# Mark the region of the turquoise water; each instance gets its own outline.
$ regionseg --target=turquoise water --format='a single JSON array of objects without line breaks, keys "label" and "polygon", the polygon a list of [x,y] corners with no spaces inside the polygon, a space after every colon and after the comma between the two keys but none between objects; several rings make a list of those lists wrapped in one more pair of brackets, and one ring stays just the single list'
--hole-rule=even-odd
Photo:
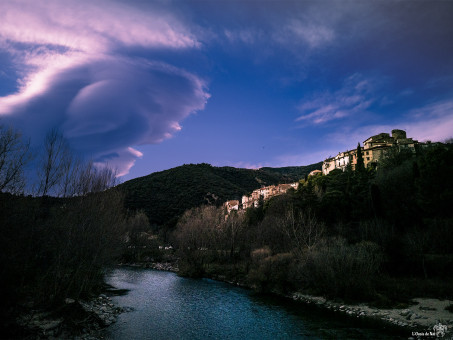
[{"label": "turquoise water", "polygon": [[125,295],[112,298],[115,303],[124,307],[132,307],[134,311],[123,313],[119,316],[118,321],[106,330],[106,338],[113,339],[247,339],[322,339],[326,338],[361,339],[380,339],[399,338],[395,331],[384,329],[382,325],[371,324],[363,321],[355,320],[320,311],[314,308],[308,308],[298,303],[283,299],[255,294],[248,290],[208,279],[192,279],[182,278],[173,273],[147,269],[121,268],[113,271],[108,278],[107,282],[117,288],[131,290]]}]

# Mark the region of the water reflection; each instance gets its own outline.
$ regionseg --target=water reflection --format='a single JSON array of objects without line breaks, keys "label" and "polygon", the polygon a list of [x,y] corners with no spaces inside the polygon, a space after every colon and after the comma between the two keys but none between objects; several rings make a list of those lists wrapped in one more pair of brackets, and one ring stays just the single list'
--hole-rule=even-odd
[{"label": "water reflection", "polygon": [[349,338],[372,339],[397,337],[387,331],[375,326],[362,325],[358,327],[352,326],[350,320],[338,320],[332,315],[327,315],[312,309],[308,309],[298,304],[267,296],[255,295],[250,291],[226,284],[205,279],[201,280],[181,278],[172,273],[130,268],[121,268],[113,271],[107,282],[115,287],[130,290],[127,295],[114,297],[114,302],[121,306],[133,307],[134,311],[121,314],[116,323],[107,329],[105,337],[113,339],[244,339],[300,339]]}]

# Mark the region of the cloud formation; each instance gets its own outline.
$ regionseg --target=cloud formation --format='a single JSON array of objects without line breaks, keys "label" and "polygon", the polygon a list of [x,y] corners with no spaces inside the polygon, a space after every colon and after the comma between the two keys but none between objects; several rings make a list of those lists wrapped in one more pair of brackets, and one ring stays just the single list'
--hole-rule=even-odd
[{"label": "cloud formation", "polygon": [[352,116],[358,113],[362,113],[370,107],[376,100],[374,92],[376,80],[368,79],[359,74],[354,74],[346,79],[341,88],[333,92],[329,91],[312,95],[310,99],[305,100],[298,108],[302,114],[296,120],[296,122],[304,121],[313,124],[320,124],[339,119]]},{"label": "cloud formation", "polygon": [[110,1],[76,1],[62,3],[56,0],[31,2],[20,0],[0,4],[0,50],[7,53],[1,62],[13,68],[17,77],[17,91],[0,97],[0,116],[3,121],[12,123],[31,137],[41,138],[50,128],[59,127],[76,151],[98,163],[108,163],[117,167],[120,175],[125,175],[141,153],[131,147],[142,144],[159,143],[181,129],[180,122],[193,112],[203,109],[209,96],[206,92],[206,84],[197,76],[177,67],[148,58],[134,56],[133,49],[141,48],[145,51],[195,49],[199,47],[199,43],[186,27],[173,16],[161,9],[145,10]]},{"label": "cloud formation", "polygon": [[317,48],[327,44],[333,41],[335,37],[335,33],[332,28],[324,24],[316,24],[304,19],[293,19],[284,25],[282,29],[276,31],[273,38],[278,42],[284,45],[289,46],[296,44],[297,45],[301,44],[307,46],[310,48]]},{"label": "cloud formation", "polygon": [[117,2],[101,0],[95,2],[85,1],[75,1],[63,2],[56,0],[41,1],[13,0],[6,2],[2,2],[0,14],[2,40],[9,40],[13,43],[19,43],[46,46],[51,45],[89,53],[108,52],[119,47],[118,45],[163,48],[185,48],[197,46],[198,42],[183,25],[179,23],[175,17],[154,7],[152,11],[133,7]]},{"label": "cloud formation", "polygon": [[453,99],[445,99],[430,103],[419,108],[411,110],[408,114],[409,117],[414,119],[407,124],[407,132],[423,141],[444,141],[453,137]]}]

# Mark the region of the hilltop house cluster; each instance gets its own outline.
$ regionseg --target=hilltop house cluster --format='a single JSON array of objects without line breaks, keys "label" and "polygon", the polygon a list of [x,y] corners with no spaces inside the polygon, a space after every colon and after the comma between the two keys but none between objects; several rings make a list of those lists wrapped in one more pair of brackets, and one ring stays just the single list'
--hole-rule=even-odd
[{"label": "hilltop house cluster", "polygon": [[[365,168],[371,165],[375,165],[382,159],[383,159],[391,148],[396,148],[399,152],[405,150],[409,151],[415,154],[418,147],[423,147],[429,145],[429,143],[421,143],[411,138],[407,138],[405,131],[397,129],[391,130],[391,135],[388,133],[383,133],[370,137],[363,142],[363,148],[361,148],[362,157]],[[325,176],[334,169],[340,169],[344,171],[349,164],[354,171],[357,163],[357,149],[352,150],[344,151],[333,157],[326,159],[323,163],[322,172]]]},{"label": "hilltop house cluster", "polygon": [[[405,130],[394,129],[390,133],[381,133],[370,137],[363,142],[363,147],[361,147],[361,152],[363,161],[365,168],[374,165],[387,156],[389,151],[393,148],[399,152],[404,151],[408,151],[415,154],[418,148],[424,148],[438,143],[422,143],[411,138],[407,138]],[[226,209],[228,214],[233,210],[244,210],[253,206],[258,207],[260,198],[267,200],[272,197],[286,193],[291,188],[297,189],[300,183],[296,183],[267,186],[253,191],[251,195],[244,195],[241,202],[238,200],[229,200],[223,204]],[[354,171],[357,164],[357,149],[354,149],[338,153],[335,157],[330,157],[323,162],[322,168],[322,174],[327,175],[333,170],[338,169],[345,170],[349,165]],[[321,173],[321,170],[314,170],[308,175],[311,176]]]},{"label": "hilltop house cluster", "polygon": [[285,193],[291,188],[297,189],[300,183],[296,182],[296,183],[285,184],[273,185],[260,188],[255,190],[249,196],[243,195],[240,203],[239,200],[230,200],[224,203],[224,206],[229,214],[233,210],[244,210],[252,206],[257,207],[259,203],[260,198],[267,200],[271,198]]}]

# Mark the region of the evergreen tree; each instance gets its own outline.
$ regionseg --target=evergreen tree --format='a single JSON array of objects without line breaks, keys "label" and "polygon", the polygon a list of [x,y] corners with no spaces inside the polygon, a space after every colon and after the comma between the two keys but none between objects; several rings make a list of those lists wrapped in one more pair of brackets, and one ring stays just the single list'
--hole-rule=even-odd
[{"label": "evergreen tree", "polygon": [[364,169],[364,163],[361,148],[360,143],[358,143],[357,150],[357,158],[356,171],[363,171]]}]

